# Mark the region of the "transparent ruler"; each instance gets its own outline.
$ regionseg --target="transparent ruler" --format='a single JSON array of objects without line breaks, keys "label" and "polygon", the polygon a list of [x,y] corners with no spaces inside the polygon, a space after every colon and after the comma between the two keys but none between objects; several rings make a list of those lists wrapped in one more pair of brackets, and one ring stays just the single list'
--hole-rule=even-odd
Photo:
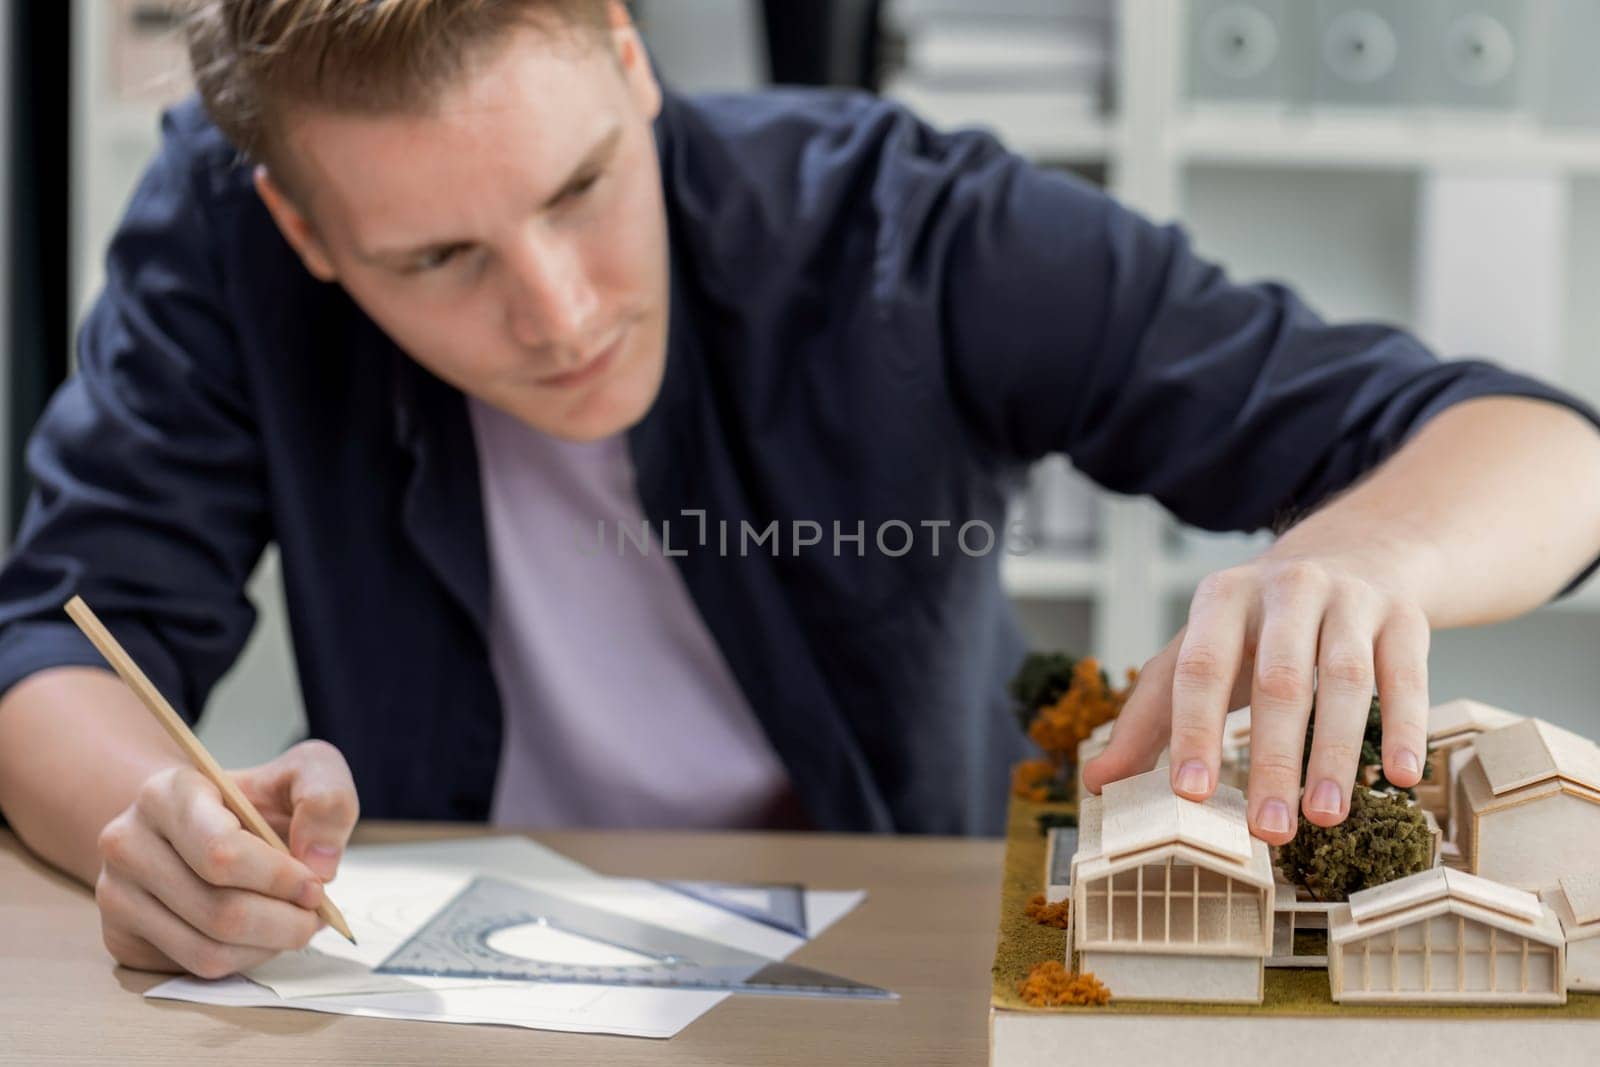
[{"label": "transparent ruler", "polygon": [[[472,881],[375,969],[375,973],[524,981],[688,989],[783,995],[895,999],[893,992],[797,965],[774,960],[504,880],[482,877]],[[605,965],[536,959],[510,954],[489,944],[498,932],[535,924],[643,958],[639,963]]]}]

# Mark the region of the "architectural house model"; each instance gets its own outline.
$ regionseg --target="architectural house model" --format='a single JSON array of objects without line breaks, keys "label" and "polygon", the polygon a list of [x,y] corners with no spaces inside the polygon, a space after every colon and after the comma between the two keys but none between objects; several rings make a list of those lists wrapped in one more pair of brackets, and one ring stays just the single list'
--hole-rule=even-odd
[{"label": "architectural house model", "polygon": [[[1078,847],[1078,828],[1058,827],[1048,830],[1045,869],[1045,898],[1047,903],[1053,904],[1068,899],[1071,894],[1070,878],[1072,862]],[[1097,803],[1099,798],[1090,798]]]},{"label": "architectural house model", "polygon": [[[1199,804],[1173,794],[1166,758],[1151,772],[1106,785],[1101,796],[1080,795],[1076,828],[1052,828],[1045,847],[1046,900],[1071,899],[1066,940],[1069,970],[1092,973],[1120,1000],[1262,1004],[1267,967],[1327,968],[1330,998],[1337,1003],[1454,1003],[1564,1005],[1569,990],[1600,991],[1600,746],[1572,732],[1475,701],[1458,699],[1430,711],[1430,774],[1418,789],[1418,805],[1435,838],[1434,865],[1426,871],[1356,892],[1344,903],[1315,901],[1275,872],[1267,845],[1249,834],[1243,791],[1249,765],[1249,708],[1230,714],[1225,728],[1221,782],[1210,800]],[[1080,765],[1105,748],[1109,723],[1080,747]],[[1323,940],[1295,935],[1325,932],[1326,955],[1317,954]],[[1440,851],[1441,825],[1456,847]]]},{"label": "architectural house model", "polygon": [[1422,809],[1422,814],[1429,831],[1432,840],[1430,858],[1430,864],[1437,866],[1442,862],[1443,828],[1432,812]]},{"label": "architectural house model", "polygon": [[1296,886],[1280,879],[1275,884],[1272,953],[1264,963],[1268,967],[1318,968],[1327,966],[1327,954],[1298,954],[1296,948],[1296,934],[1310,931],[1323,932],[1327,931],[1327,917],[1340,903],[1313,900]]},{"label": "architectural house model", "polygon": [[[1250,709],[1246,707],[1229,713],[1225,721],[1219,781],[1244,789],[1247,780],[1250,730]],[[1081,799],[1089,796],[1083,781],[1083,768],[1088,762],[1102,753],[1109,744],[1115,723],[1114,718],[1099,725],[1078,745],[1076,759],[1075,797]],[[1157,759],[1157,767],[1170,766],[1170,749],[1163,749]]]},{"label": "architectural house model", "polygon": [[1331,997],[1335,1002],[1520,1003],[1566,1003],[1565,940],[1555,913],[1532,894],[1460,871],[1436,868],[1356,893],[1329,915],[1329,973]]},{"label": "architectural house model", "polygon": [[1251,710],[1249,706],[1229,712],[1225,719],[1218,781],[1243,789],[1247,787],[1251,730]]},{"label": "architectural house model", "polygon": [[1083,768],[1088,762],[1102,753],[1109,744],[1115,720],[1113,719],[1100,724],[1094,728],[1084,740],[1079,743],[1076,756],[1075,791],[1073,795],[1081,801],[1089,795],[1084,785],[1083,776]]},{"label": "architectural house model", "polygon": [[1600,875],[1565,875],[1555,887],[1540,895],[1558,917],[1567,941],[1567,990],[1600,991]]},{"label": "architectural house model", "polygon": [[1554,886],[1562,876],[1600,870],[1600,747],[1578,735],[1537,719],[1528,719],[1478,735],[1472,753],[1460,769],[1453,808],[1455,842],[1469,871],[1505,884],[1536,892]]},{"label": "architectural house model", "polygon": [[1267,845],[1248,834],[1243,792],[1224,784],[1203,804],[1173,794],[1168,769],[1159,768],[1106,786],[1100,797],[1086,797],[1080,808],[1078,850],[1071,867],[1073,898],[1068,944],[1079,954],[1078,969],[1095,973],[1120,999],[1241,1002],[1259,1003],[1263,989],[1263,965],[1272,948],[1273,880]]},{"label": "architectural house model", "polygon": [[1429,757],[1427,773],[1414,790],[1419,806],[1432,814],[1442,827],[1450,824],[1453,783],[1451,772],[1452,755],[1471,745],[1480,734],[1522,721],[1523,716],[1475,700],[1459,699],[1434,706],[1429,712],[1427,745]]}]

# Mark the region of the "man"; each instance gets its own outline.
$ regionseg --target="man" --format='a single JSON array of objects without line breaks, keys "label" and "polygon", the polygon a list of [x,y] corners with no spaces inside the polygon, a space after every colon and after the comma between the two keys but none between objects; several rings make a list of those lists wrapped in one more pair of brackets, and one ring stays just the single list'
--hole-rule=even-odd
[{"label": "man", "polygon": [[[219,0],[201,5],[190,39],[204,107],[180,107],[110,251],[108,283],[80,338],[80,370],[42,420],[30,454],[39,489],[0,590],[0,809],[33,850],[96,887],[109,950],[126,965],[224,974],[306,941],[360,803],[369,814],[585,825],[811,825],[829,829],[965,832],[995,827],[1016,738],[1002,692],[1022,648],[999,586],[994,543],[1010,481],[1033,459],[1058,449],[1111,489],[1152,494],[1190,523],[1251,529],[1319,507],[1257,560],[1204,582],[1184,631],[1148,664],[1109,750],[1085,771],[1090,787],[1149,766],[1170,735],[1175,788],[1199,799],[1214,789],[1222,713],[1249,699],[1255,708],[1250,823],[1269,842],[1290,837],[1296,805],[1323,825],[1343,818],[1373,683],[1386,706],[1384,769],[1398,785],[1417,780],[1424,740],[1428,630],[1529,610],[1573,579],[1600,547],[1600,449],[1591,414],[1553,389],[1478,363],[1442,364],[1392,329],[1325,326],[1282,288],[1233,286],[1183,243],[1073,180],[1032,169],[979,134],[942,135],[866,97],[787,93],[692,102],[661,93],[622,7],[597,0]],[[238,779],[288,836],[292,860],[245,834],[58,613],[81,591],[165,692],[192,717],[250,630],[243,583],[267,540],[279,543],[307,713],[314,738]],[[1302,800],[1300,742],[1313,712],[1317,730]],[[648,520],[647,552],[622,540]]]}]

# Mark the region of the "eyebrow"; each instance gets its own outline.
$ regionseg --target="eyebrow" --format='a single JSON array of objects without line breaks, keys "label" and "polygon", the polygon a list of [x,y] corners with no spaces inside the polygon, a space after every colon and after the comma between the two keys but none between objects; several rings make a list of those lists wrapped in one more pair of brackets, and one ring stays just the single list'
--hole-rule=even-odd
[{"label": "eyebrow", "polygon": [[[599,170],[615,152],[621,138],[622,131],[619,125],[612,125],[570,171],[559,187],[538,206],[543,211],[555,206],[575,192]],[[380,248],[367,251],[358,249],[358,255],[365,260],[388,264],[420,258],[431,253],[470,243],[465,239],[429,239],[417,245],[399,248]]]}]

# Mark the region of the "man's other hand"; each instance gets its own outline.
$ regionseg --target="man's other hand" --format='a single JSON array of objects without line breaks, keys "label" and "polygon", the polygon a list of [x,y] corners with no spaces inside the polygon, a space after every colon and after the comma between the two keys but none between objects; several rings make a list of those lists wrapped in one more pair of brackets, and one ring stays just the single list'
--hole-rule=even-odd
[{"label": "man's other hand", "polygon": [[[1251,705],[1251,748],[1247,811],[1252,832],[1271,845],[1294,837],[1297,806],[1314,825],[1333,826],[1346,817],[1375,685],[1382,708],[1383,770],[1390,783],[1407,788],[1421,779],[1429,708],[1426,662],[1431,632],[1425,615],[1392,568],[1356,558],[1278,554],[1276,547],[1250,563],[1212,574],[1201,583],[1191,603],[1188,623],[1165,649],[1144,666],[1103,753],[1083,768],[1085,786],[1097,794],[1104,784],[1149,769],[1169,743],[1172,784],[1178,794],[1198,801],[1208,798],[1217,786],[1225,715],[1231,709]],[[1307,725],[1314,713],[1315,726],[1302,795],[1301,774]]]}]

